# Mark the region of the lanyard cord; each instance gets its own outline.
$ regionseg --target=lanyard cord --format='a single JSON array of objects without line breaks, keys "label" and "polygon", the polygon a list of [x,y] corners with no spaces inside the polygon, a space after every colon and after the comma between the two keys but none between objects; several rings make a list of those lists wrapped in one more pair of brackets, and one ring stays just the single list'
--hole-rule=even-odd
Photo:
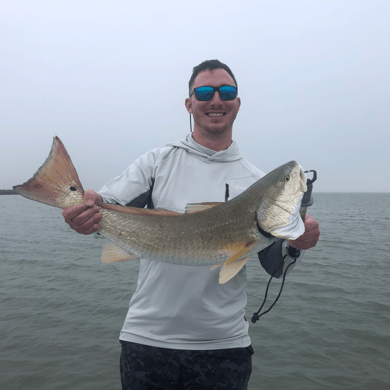
[{"label": "lanyard cord", "polygon": [[259,314],[264,305],[266,301],[269,287],[272,279],[282,263],[283,263],[285,258],[286,258],[287,254],[286,254],[281,261],[271,276],[267,285],[265,296],[260,308],[257,312],[253,314],[251,321],[252,323],[256,323],[258,321],[260,317],[267,313],[271,310],[278,300],[282,292],[285,280],[286,275],[288,270],[291,265],[295,264],[297,259],[296,259],[288,265],[284,273],[282,282],[280,290],[278,296],[268,310],[260,314]]}]

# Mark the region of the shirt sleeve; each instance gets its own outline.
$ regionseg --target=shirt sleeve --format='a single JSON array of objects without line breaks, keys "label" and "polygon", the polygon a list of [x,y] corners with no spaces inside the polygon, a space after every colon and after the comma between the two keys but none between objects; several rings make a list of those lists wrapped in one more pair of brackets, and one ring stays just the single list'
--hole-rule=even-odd
[{"label": "shirt sleeve", "polygon": [[154,151],[150,151],[139,158],[131,165],[119,176],[113,179],[103,186],[98,192],[102,197],[104,203],[111,203],[134,207],[144,207],[153,208],[153,203],[151,198],[154,181],[154,170],[156,158],[156,155]]},{"label": "shirt sleeve", "polygon": [[[287,274],[295,267],[299,260],[303,257],[304,252],[302,249],[298,257],[291,257],[288,253],[288,241],[283,239],[278,239],[277,241],[262,251],[258,253],[259,259],[262,266],[269,275],[272,275],[276,278],[281,278],[289,265],[294,262],[295,258],[297,260],[294,264],[289,267]],[[273,275],[274,271],[276,273]]]}]

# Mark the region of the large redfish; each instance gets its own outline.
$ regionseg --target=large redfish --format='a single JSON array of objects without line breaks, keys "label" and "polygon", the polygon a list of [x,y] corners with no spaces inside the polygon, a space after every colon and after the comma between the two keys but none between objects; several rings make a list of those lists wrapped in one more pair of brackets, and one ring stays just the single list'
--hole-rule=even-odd
[{"label": "large redfish", "polygon": [[[125,260],[141,258],[170,263],[195,266],[213,265],[213,269],[222,265],[220,272],[219,283],[225,283],[236,275],[246,262],[249,256],[262,250],[273,243],[276,237],[290,239],[295,239],[304,233],[304,226],[298,212],[303,194],[306,189],[306,180],[302,169],[294,160],[275,169],[232,200],[222,203],[212,203],[190,204],[184,214],[161,209],[134,208],[103,203],[97,203],[102,215],[99,232],[116,244],[106,246],[103,251],[102,261],[108,263]],[[64,146],[58,137],[55,137],[49,157],[30,180],[14,188],[18,193],[27,198],[63,209],[83,203],[84,191],[72,162]],[[259,232],[258,226],[265,232],[272,234],[273,238],[267,238]]]}]

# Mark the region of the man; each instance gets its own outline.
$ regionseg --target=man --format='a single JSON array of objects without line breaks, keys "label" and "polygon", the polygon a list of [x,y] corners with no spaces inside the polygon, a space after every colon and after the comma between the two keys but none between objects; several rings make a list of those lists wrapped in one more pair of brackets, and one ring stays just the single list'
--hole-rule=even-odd
[{"label": "man", "polygon": [[[246,294],[245,290],[246,272],[245,267],[228,282],[222,285],[218,284],[218,271],[210,271],[210,267],[194,267],[141,260],[137,289],[133,296],[120,336],[122,351],[120,364],[123,389],[246,389],[251,372],[251,357],[253,353],[248,332],[249,325],[245,317]],[[195,67],[189,83],[190,95],[185,101],[186,110],[194,117],[194,131],[181,142],[169,144],[164,148],[152,150],[133,163],[123,174],[109,182],[97,193],[91,190],[85,192],[85,203],[63,211],[64,219],[73,229],[82,234],[89,234],[98,231],[101,217],[94,203],[98,200],[136,207],[164,208],[183,213],[186,203],[198,203],[208,201],[224,201],[228,195],[232,199],[264,175],[240,155],[236,144],[232,139],[232,128],[241,103],[237,93],[237,83],[233,74],[227,66],[217,60],[206,61]],[[298,239],[289,243],[279,240],[259,254],[260,261],[267,272],[280,277],[288,264],[300,256],[299,249],[308,249],[316,245],[319,236],[318,223],[307,214],[305,222],[305,233]],[[285,261],[280,263],[285,254]]]}]

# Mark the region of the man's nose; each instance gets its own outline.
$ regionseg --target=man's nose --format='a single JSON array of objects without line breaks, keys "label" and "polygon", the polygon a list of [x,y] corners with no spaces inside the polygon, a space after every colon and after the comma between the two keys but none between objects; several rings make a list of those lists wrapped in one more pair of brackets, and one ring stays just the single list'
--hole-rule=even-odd
[{"label": "man's nose", "polygon": [[222,100],[218,91],[215,91],[214,95],[210,102],[211,105],[218,105],[216,104],[220,105],[222,104]]}]

